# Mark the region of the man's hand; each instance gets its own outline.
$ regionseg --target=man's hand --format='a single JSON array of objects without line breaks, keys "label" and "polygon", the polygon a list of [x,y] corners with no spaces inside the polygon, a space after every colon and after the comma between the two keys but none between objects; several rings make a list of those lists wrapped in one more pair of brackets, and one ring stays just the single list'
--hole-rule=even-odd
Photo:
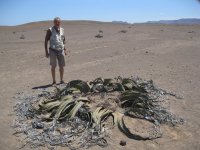
[{"label": "man's hand", "polygon": [[48,45],[48,41],[50,40],[51,32],[49,28],[46,33],[45,41],[44,46],[45,46],[45,50],[46,58],[50,57],[49,56],[49,52],[47,47]]},{"label": "man's hand", "polygon": [[66,49],[64,51],[66,57],[67,53],[67,50]]},{"label": "man's hand", "polygon": [[49,54],[50,53],[46,52],[46,58],[49,58]]}]

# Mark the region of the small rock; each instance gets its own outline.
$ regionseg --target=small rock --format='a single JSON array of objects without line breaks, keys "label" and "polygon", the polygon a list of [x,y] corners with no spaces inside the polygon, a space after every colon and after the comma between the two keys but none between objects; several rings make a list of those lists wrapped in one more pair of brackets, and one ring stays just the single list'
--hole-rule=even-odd
[{"label": "small rock", "polygon": [[120,144],[121,146],[125,146],[126,145],[126,141],[122,140],[121,139]]},{"label": "small rock", "polygon": [[32,122],[32,127],[36,129],[43,129],[44,128],[44,124],[39,122]]}]

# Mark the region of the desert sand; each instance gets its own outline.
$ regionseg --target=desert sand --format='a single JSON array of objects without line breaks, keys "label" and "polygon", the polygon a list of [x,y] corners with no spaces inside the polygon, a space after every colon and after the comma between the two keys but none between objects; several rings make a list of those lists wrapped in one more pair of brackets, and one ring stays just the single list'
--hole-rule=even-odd
[{"label": "desert sand", "polygon": [[[67,40],[67,49],[70,51],[66,57],[66,65],[64,78],[66,82],[74,79],[91,80],[97,77],[115,77],[120,75],[124,77],[137,76],[147,79],[153,79],[156,85],[180,94],[185,99],[169,99],[169,110],[179,116],[185,119],[184,125],[180,125],[173,127],[162,125],[163,137],[152,141],[138,141],[129,139],[116,129],[109,140],[109,146],[103,149],[123,149],[131,150],[135,149],[140,150],[151,150],[158,149],[169,150],[173,149],[180,150],[196,150],[200,149],[199,139],[200,135],[200,105],[199,101],[200,93],[200,25],[155,25],[139,24],[131,25],[108,23],[85,21],[65,21],[61,24],[64,27]],[[28,91],[35,87],[51,84],[51,76],[50,72],[49,59],[45,58],[44,39],[47,29],[53,25],[50,20],[45,22],[39,22],[10,27],[4,26],[0,26],[0,115],[0,149],[5,150],[13,150],[18,149],[20,143],[18,138],[12,135],[14,131],[11,127],[14,118],[13,107],[16,102],[14,97],[17,92]],[[103,38],[95,38],[94,36],[98,34],[99,30],[103,30]],[[127,145],[122,148],[119,144],[120,140],[126,140]],[[102,148],[96,146],[91,148],[97,150]],[[128,124],[134,128],[134,124],[130,121]],[[25,39],[20,39],[21,34],[25,35]],[[57,82],[59,82],[58,68],[57,70]],[[120,30],[126,30],[126,33],[121,33]],[[59,147],[58,149],[68,149]]]}]

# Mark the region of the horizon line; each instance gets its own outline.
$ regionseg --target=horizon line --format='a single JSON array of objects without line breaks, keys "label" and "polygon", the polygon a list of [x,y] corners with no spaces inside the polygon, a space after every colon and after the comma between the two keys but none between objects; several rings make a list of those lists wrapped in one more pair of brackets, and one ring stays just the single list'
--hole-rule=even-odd
[{"label": "horizon line", "polygon": [[[61,21],[78,21],[87,22],[87,21],[89,22],[93,22],[108,23],[115,23],[119,22],[117,23],[132,24],[136,24],[152,22],[167,21],[172,21],[186,19],[200,19],[200,18],[179,18],[177,19],[166,19],[154,20],[150,20],[142,22],[131,22],[120,20],[105,21],[101,20],[86,20],[82,19],[84,20],[73,19],[67,20],[63,19],[63,20],[61,18]],[[25,25],[33,23],[45,22],[49,22],[52,21],[53,23],[53,19],[51,20],[42,20],[27,22],[19,24],[11,25],[0,24],[1,28],[2,26],[7,27],[12,27]]]}]

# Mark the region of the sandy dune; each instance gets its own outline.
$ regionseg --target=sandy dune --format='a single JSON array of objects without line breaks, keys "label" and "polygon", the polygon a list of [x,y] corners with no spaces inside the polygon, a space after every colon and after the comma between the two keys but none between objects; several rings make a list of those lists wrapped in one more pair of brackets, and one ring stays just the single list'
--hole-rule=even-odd
[{"label": "sandy dune", "polygon": [[[106,149],[122,149],[118,142],[124,138],[128,143],[123,149],[131,150],[134,149],[157,149],[196,150],[200,149],[199,139],[200,135],[200,105],[199,101],[200,93],[200,35],[200,26],[196,25],[190,25],[186,26],[182,25],[124,25],[109,23],[74,21],[69,21],[62,24],[65,29],[65,33],[67,38],[67,47],[70,52],[66,58],[67,62],[65,70],[65,80],[68,81],[74,79],[90,80],[100,76],[103,77],[115,77],[120,75],[127,77],[137,75],[146,79],[153,79],[157,85],[181,94],[185,98],[181,100],[169,99],[171,111],[187,120],[185,124],[177,127],[162,126],[163,132],[163,137],[153,141],[137,141],[128,139],[118,131],[112,133],[112,139],[109,139],[109,145]],[[38,22],[12,27],[0,27],[0,115],[0,145],[2,150],[15,150],[19,145],[18,138],[12,135],[14,130],[10,127],[14,118],[12,109],[15,103],[13,96],[18,92],[31,89],[34,87],[50,84],[51,80],[49,62],[44,53],[44,41],[45,31],[53,24],[50,22]],[[100,29],[103,31],[103,38],[94,38]],[[21,34],[25,35],[25,39],[20,39]],[[129,127],[134,126],[134,123],[129,122]],[[127,30],[127,33],[120,33],[121,30]],[[99,147],[94,147],[90,149],[103,149]],[[57,80],[59,83],[58,73],[57,71]]]}]

